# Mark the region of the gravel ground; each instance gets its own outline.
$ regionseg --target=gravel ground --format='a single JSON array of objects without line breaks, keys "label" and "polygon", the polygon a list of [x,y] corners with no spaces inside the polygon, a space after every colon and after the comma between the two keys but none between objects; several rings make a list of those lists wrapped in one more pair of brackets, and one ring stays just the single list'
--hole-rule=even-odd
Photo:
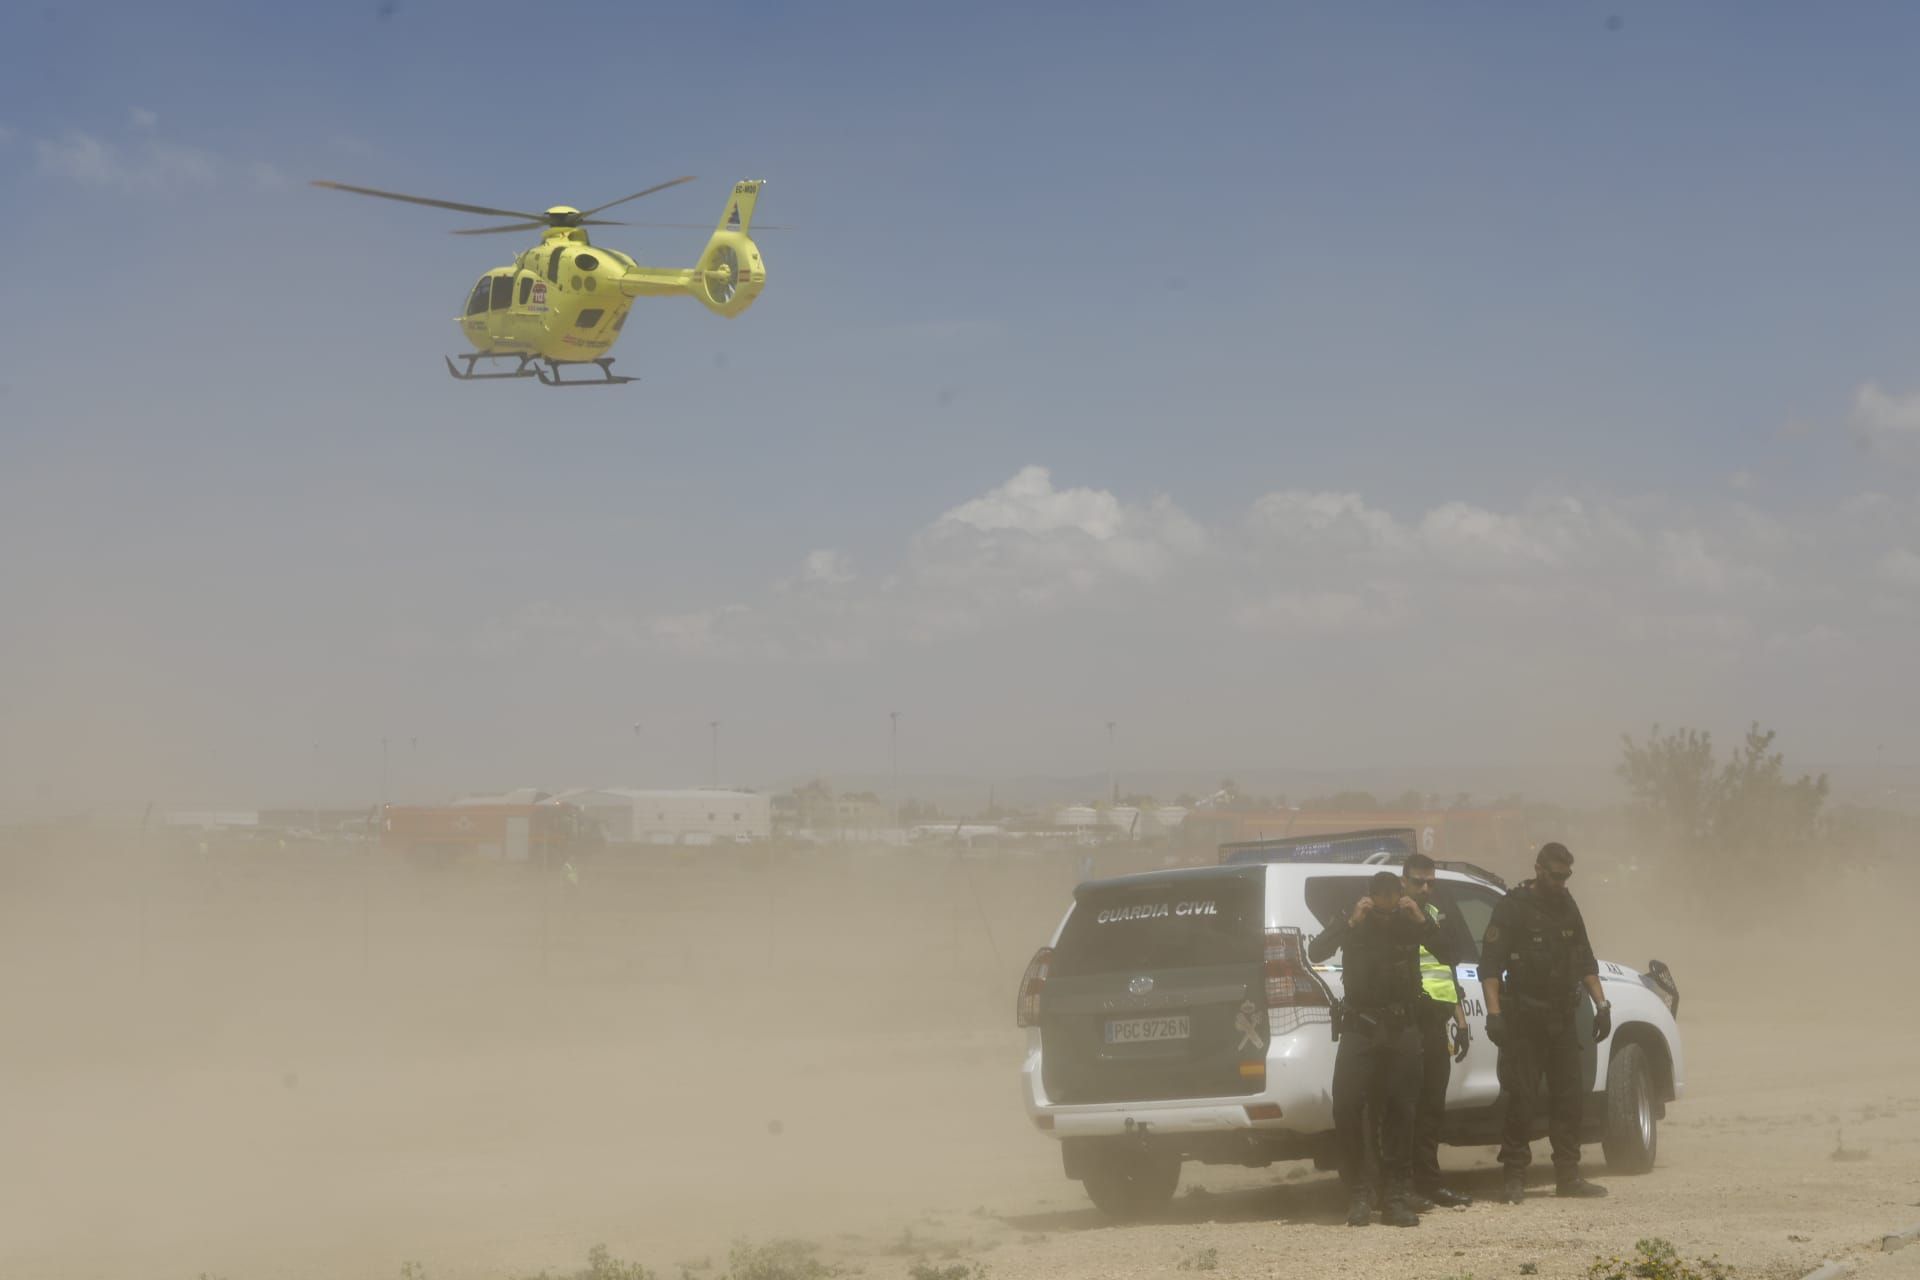
[{"label": "gravel ground", "polygon": [[[1257,1171],[1193,1167],[1164,1221],[1116,1227],[1095,1212],[1020,1107],[1010,990],[1025,953],[1003,953],[1005,940],[1042,934],[1059,892],[1013,868],[975,886],[1001,941],[957,929],[950,867],[865,890],[875,873],[861,865],[836,880],[811,871],[752,903],[723,883],[712,907],[655,885],[565,927],[584,942],[554,953],[545,976],[499,939],[538,940],[526,902],[485,884],[458,892],[439,880],[390,886],[366,944],[357,893],[321,900],[332,880],[216,882],[151,917],[145,957],[133,948],[135,914],[92,891],[46,892],[0,934],[9,1034],[0,1044],[0,1276],[43,1280],[302,1280],[348,1276],[395,1280],[411,1260],[432,1280],[491,1280],[578,1268],[596,1243],[672,1279],[717,1280],[736,1241],[807,1240],[824,1260],[875,1280],[905,1280],[914,1266],[983,1267],[989,1280],[1212,1271],[1219,1276],[1584,1277],[1592,1260],[1660,1236],[1691,1257],[1716,1255],[1745,1278],[1798,1277],[1829,1257],[1859,1258],[1866,1276],[1920,1276],[1920,1249],[1874,1254],[1880,1235],[1920,1223],[1920,1044],[1897,963],[1882,964],[1895,996],[1858,994],[1843,1008],[1806,966],[1806,989],[1749,991],[1744,946],[1695,938],[1693,954],[1669,953],[1683,979],[1689,1096],[1669,1111],[1654,1173],[1604,1180],[1612,1195],[1602,1202],[1557,1202],[1540,1143],[1537,1192],[1524,1206],[1485,1204],[1429,1216],[1417,1230],[1347,1229],[1335,1179],[1298,1163]],[[1485,1198],[1499,1177],[1488,1150],[1446,1151],[1458,1187]],[[933,969],[878,961],[945,944]],[[726,947],[695,951],[720,922],[741,931]],[[1608,954],[1646,954],[1631,938]]]}]

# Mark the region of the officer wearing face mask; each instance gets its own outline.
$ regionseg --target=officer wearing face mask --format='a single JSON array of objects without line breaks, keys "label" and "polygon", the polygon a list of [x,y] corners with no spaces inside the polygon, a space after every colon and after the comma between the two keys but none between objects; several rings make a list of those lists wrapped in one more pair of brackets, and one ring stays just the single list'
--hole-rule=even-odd
[{"label": "officer wearing face mask", "polygon": [[1517,886],[1497,903],[1483,938],[1481,969],[1488,1011],[1486,1035],[1499,1048],[1498,1075],[1506,1101],[1503,1143],[1498,1156],[1504,1170],[1502,1202],[1523,1203],[1525,1172],[1531,1161],[1530,1139],[1539,1081],[1544,1073],[1550,1108],[1549,1130],[1558,1197],[1599,1197],[1607,1190],[1581,1177],[1579,1133],[1582,1107],[1582,1045],[1574,1019],[1583,987],[1595,1005],[1593,1041],[1602,1042],[1611,1031],[1611,1009],[1603,990],[1583,918],[1568,889],[1574,858],[1563,844],[1549,842],[1537,854],[1534,878]]},{"label": "officer wearing face mask", "polygon": [[1412,1130],[1421,1077],[1421,1039],[1417,1020],[1423,1000],[1418,957],[1421,948],[1437,941],[1438,929],[1417,903],[1404,895],[1400,878],[1389,870],[1375,873],[1350,913],[1335,917],[1309,946],[1309,960],[1324,964],[1337,950],[1342,954],[1343,1029],[1336,1053],[1332,1086],[1333,1116],[1341,1182],[1349,1194],[1348,1225],[1361,1228],[1372,1223],[1373,1199],[1365,1172],[1365,1154],[1369,1112],[1378,1126],[1381,1169],[1386,1191],[1381,1220],[1386,1225],[1412,1227],[1419,1223],[1410,1201]]}]

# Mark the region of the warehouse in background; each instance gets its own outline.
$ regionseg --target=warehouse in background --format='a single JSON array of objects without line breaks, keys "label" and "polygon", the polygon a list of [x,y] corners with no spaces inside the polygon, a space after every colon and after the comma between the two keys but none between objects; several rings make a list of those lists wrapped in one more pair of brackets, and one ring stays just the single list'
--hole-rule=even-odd
[{"label": "warehouse in background", "polygon": [[556,797],[582,810],[599,828],[608,845],[705,845],[764,841],[771,837],[771,804],[768,795],[732,789],[706,789],[648,790],[628,788],[605,788],[564,792]]}]

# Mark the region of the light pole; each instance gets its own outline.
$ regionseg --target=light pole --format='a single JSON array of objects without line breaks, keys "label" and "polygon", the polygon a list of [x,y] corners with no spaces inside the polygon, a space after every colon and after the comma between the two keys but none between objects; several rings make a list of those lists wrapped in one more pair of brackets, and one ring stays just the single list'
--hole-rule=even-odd
[{"label": "light pole", "polygon": [[384,735],[380,740],[381,745],[380,806],[383,814],[388,801],[389,761],[390,756],[389,747],[389,739]]},{"label": "light pole", "polygon": [[710,721],[711,745],[710,786],[717,788],[718,784],[718,747],[720,723],[717,719]]},{"label": "light pole", "polygon": [[644,767],[642,758],[643,754],[641,740],[642,723],[637,721],[632,724],[632,730],[634,742],[634,759],[637,771],[635,778],[636,787],[644,785]]},{"label": "light pole", "polygon": [[1106,726],[1108,741],[1108,762],[1110,802],[1117,806],[1119,801],[1114,760],[1114,747],[1116,722],[1108,719]]},{"label": "light pole", "polygon": [[899,712],[895,710],[889,712],[890,722],[890,771],[894,805],[894,820],[896,828],[902,826],[902,800],[900,794],[898,776],[898,732]]}]

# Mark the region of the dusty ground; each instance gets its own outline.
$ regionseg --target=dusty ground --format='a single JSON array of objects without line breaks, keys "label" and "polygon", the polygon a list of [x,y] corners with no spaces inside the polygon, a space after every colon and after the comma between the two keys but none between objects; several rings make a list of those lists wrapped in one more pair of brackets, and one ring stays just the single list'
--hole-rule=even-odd
[{"label": "dusty ground", "polygon": [[[1219,1275],[1421,1276],[1583,1275],[1592,1258],[1655,1235],[1759,1277],[1794,1276],[1920,1220],[1920,1027],[1898,981],[1837,999],[1796,955],[1777,984],[1753,976],[1751,935],[1675,938],[1666,950],[1685,988],[1690,1097],[1670,1113],[1655,1174],[1614,1180],[1603,1204],[1484,1205],[1431,1217],[1416,1231],[1345,1229],[1332,1179],[1295,1164],[1258,1172],[1195,1169],[1165,1223],[1110,1227],[1060,1175],[1055,1146],[1028,1126],[1019,1105],[1012,986],[1080,867],[1072,856],[1006,863],[825,854],[620,871],[591,867],[579,894],[553,894],[504,875],[377,876],[349,858],[219,863],[172,857],[7,864],[0,955],[7,1033],[0,1045],[0,1275],[26,1277],[398,1277],[407,1261],[439,1280],[577,1268],[596,1242],[673,1278],[744,1239],[806,1238],[833,1264],[901,1278],[917,1260],[980,1262],[992,1277],[1158,1274],[1212,1255]],[[1603,955],[1633,962],[1672,925],[1609,903],[1597,882],[1586,907]],[[1487,1194],[1497,1175],[1481,1150],[1448,1153],[1462,1188]],[[1874,1263],[1878,1275],[1916,1274],[1917,1250]]]}]

